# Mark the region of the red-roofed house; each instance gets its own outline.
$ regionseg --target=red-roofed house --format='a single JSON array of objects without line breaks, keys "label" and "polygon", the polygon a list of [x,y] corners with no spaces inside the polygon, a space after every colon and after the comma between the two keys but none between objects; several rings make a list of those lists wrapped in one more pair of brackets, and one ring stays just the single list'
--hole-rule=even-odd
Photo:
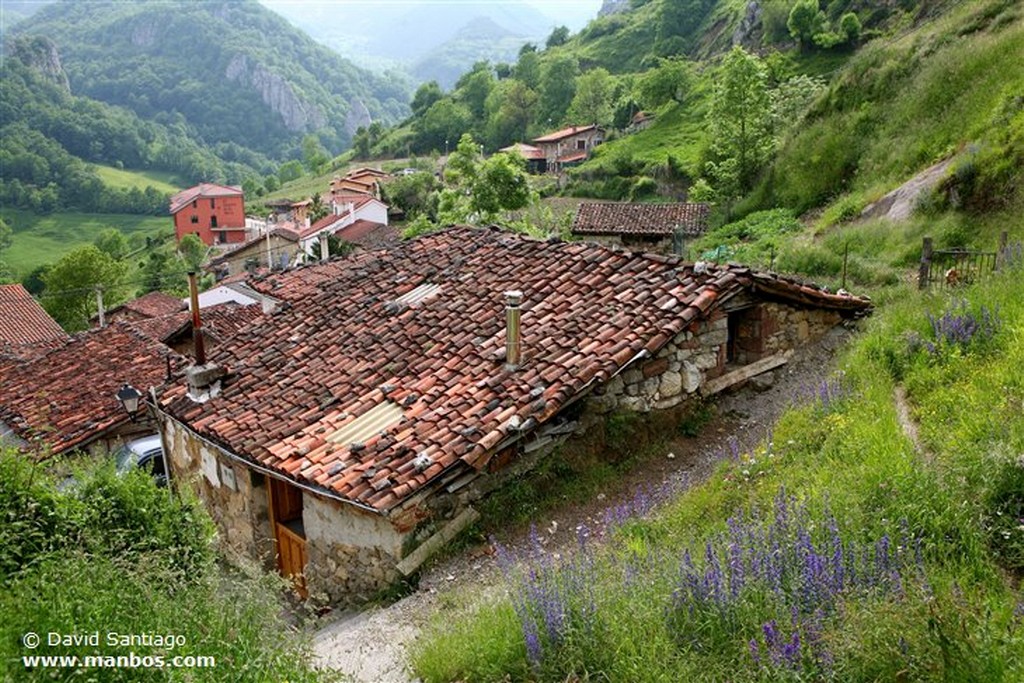
[{"label": "red-roofed house", "polygon": [[179,241],[185,235],[191,233],[197,234],[204,243],[208,245],[245,242],[246,230],[243,190],[239,187],[227,186],[211,183],[202,183],[171,196],[169,211],[174,219],[176,237]]},{"label": "red-roofed house", "polygon": [[470,504],[513,474],[529,469],[573,433],[599,423],[609,411],[689,410],[692,401],[784,364],[792,347],[820,337],[844,317],[862,314],[871,306],[865,299],[830,294],[812,286],[735,266],[693,265],[672,257],[615,250],[594,244],[536,240],[491,229],[454,228],[374,252],[255,278],[248,284],[283,300],[278,310],[243,329],[211,355],[211,363],[159,398],[162,433],[176,482],[190,482],[214,515],[224,542],[240,553],[275,561],[284,575],[296,577],[301,587],[341,602],[365,597],[415,569],[437,547],[475,517]]},{"label": "red-roofed house", "polygon": [[107,322],[114,322],[119,320],[134,321],[139,321],[151,318],[170,315],[184,310],[185,306],[181,299],[159,291],[154,291],[132,300],[124,303],[107,311],[105,317]]},{"label": "red-roofed house", "polygon": [[574,236],[607,244],[618,244],[631,247],[639,247],[656,251],[670,251],[677,231],[680,238],[695,238],[705,233],[711,206],[704,203],[666,203],[662,204],[617,202],[584,202],[579,205],[571,230]]},{"label": "red-roofed house", "polygon": [[68,335],[60,326],[35,300],[21,284],[0,284],[0,354],[19,357],[33,355],[41,349],[45,350],[53,345],[67,339]]},{"label": "red-roofed house", "polygon": [[370,194],[335,194],[331,206],[333,212],[299,232],[301,251],[311,255],[313,247],[318,241],[321,234],[329,234],[346,241],[354,241],[367,235],[371,230],[388,226],[388,206]]},{"label": "red-roofed house", "polygon": [[547,169],[547,162],[545,152],[538,147],[521,143],[513,143],[515,144],[499,149],[500,152],[519,155],[526,161],[528,173],[544,173]]},{"label": "red-roofed house", "polygon": [[0,361],[0,439],[41,457],[79,450],[98,451],[108,450],[124,440],[156,431],[153,424],[147,417],[132,422],[115,395],[126,382],[144,392],[165,382],[169,372],[176,372],[184,366],[184,359],[164,345],[140,334],[128,322],[118,322],[104,328],[79,333],[45,354],[23,362]]},{"label": "red-roofed house", "polygon": [[558,171],[568,165],[578,163],[586,159],[592,149],[603,142],[605,132],[602,127],[593,124],[585,126],[572,126],[537,138],[532,141],[544,154],[548,170]]}]

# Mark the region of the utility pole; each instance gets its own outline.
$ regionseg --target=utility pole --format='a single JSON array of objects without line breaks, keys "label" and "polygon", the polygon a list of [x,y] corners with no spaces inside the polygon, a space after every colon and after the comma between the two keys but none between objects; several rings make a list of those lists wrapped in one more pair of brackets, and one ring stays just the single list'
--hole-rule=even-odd
[{"label": "utility pole", "polygon": [[101,286],[96,286],[95,291],[97,304],[99,325],[100,329],[105,327],[105,313],[103,297],[103,290]]}]

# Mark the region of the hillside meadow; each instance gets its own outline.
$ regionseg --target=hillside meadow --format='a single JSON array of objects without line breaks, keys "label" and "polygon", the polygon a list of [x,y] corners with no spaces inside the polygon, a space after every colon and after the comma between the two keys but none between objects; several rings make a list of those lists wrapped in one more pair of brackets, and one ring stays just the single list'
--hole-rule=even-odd
[{"label": "hillside meadow", "polygon": [[[567,557],[552,558],[538,546],[524,557],[503,557],[507,595],[467,608],[449,600],[413,650],[414,670],[427,681],[479,680],[746,681],[1018,681],[1024,679],[1024,604],[1017,586],[1024,561],[1024,306],[1018,243],[1011,252],[1017,266],[977,286],[925,295],[909,288],[865,323],[863,332],[847,351],[834,378],[800,396],[758,447],[722,464],[710,481],[662,504],[653,515],[582,532],[578,550]],[[605,535],[600,545],[587,538]]]}]

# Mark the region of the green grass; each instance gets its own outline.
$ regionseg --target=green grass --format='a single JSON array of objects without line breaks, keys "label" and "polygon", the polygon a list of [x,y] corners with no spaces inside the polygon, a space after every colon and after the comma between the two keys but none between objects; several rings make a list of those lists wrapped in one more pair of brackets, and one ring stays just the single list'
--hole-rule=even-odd
[{"label": "green grass", "polygon": [[[942,345],[936,355],[909,341],[911,332],[928,341],[932,333],[925,311],[938,315],[952,306],[944,296],[922,296],[910,287],[874,316],[842,360],[845,390],[827,404],[819,401],[791,408],[774,428],[772,440],[733,462],[723,464],[709,482],[690,490],[649,519],[626,522],[599,552],[576,552],[558,569],[552,559],[532,561],[535,574],[511,580],[512,595],[527,595],[515,587],[530,584],[535,595],[560,596],[565,621],[555,642],[540,621],[541,660],[531,666],[521,623],[508,599],[446,606],[413,649],[415,671],[426,681],[525,679],[543,680],[718,681],[818,680],[1017,681],[1024,677],[1024,629],[1014,607],[1023,601],[1012,572],[1024,568],[1024,467],[1018,459],[1024,450],[1024,308],[1017,270],[957,293],[974,313],[997,307],[1002,322],[994,336],[962,345]],[[803,657],[794,668],[750,657],[749,639],[764,647],[763,625],[774,618],[785,635],[790,632],[790,606],[798,609],[800,590],[781,601],[753,583],[720,608],[715,600],[693,611],[672,611],[672,592],[678,588],[683,549],[688,549],[701,572],[708,541],[722,547],[727,518],[743,513],[773,521],[774,500],[782,488],[803,502],[813,536],[827,533],[822,517],[831,509],[844,542],[874,548],[886,536],[908,558],[919,543],[923,565],[906,558],[899,590],[849,590],[840,594],[838,606],[817,616],[800,616],[818,624],[813,647],[804,632]],[[917,453],[900,427],[892,394],[897,383],[906,387],[927,453]],[[830,653],[831,664],[810,656],[815,647]]]},{"label": "green grass", "polygon": [[134,170],[122,169],[101,165],[94,165],[100,178],[106,186],[121,189],[129,189],[136,188],[144,191],[148,185],[163,193],[176,193],[189,185],[182,182],[174,173],[149,170]]},{"label": "green grass", "polygon": [[4,259],[16,277],[21,277],[39,266],[54,262],[62,256],[80,246],[91,243],[100,232],[109,227],[116,228],[129,237],[134,234],[153,236],[160,232],[173,231],[173,223],[170,217],[144,216],[116,214],[57,213],[41,216],[24,210],[4,209],[1,214],[14,233],[11,247],[4,254]]}]

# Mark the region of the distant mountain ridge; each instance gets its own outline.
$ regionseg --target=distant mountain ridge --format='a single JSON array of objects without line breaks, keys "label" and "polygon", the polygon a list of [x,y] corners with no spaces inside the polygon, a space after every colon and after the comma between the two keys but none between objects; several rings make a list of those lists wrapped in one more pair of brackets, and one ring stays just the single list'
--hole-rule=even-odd
[{"label": "distant mountain ridge", "polygon": [[355,129],[373,120],[394,121],[407,113],[408,84],[372,74],[339,57],[252,0],[216,2],[58,2],[47,6],[10,29],[13,36],[43,35],[54,41],[73,93],[128,108],[146,120],[191,127],[205,144],[235,146],[279,159],[294,155],[303,134],[316,132],[327,149],[337,152],[347,146]]}]

